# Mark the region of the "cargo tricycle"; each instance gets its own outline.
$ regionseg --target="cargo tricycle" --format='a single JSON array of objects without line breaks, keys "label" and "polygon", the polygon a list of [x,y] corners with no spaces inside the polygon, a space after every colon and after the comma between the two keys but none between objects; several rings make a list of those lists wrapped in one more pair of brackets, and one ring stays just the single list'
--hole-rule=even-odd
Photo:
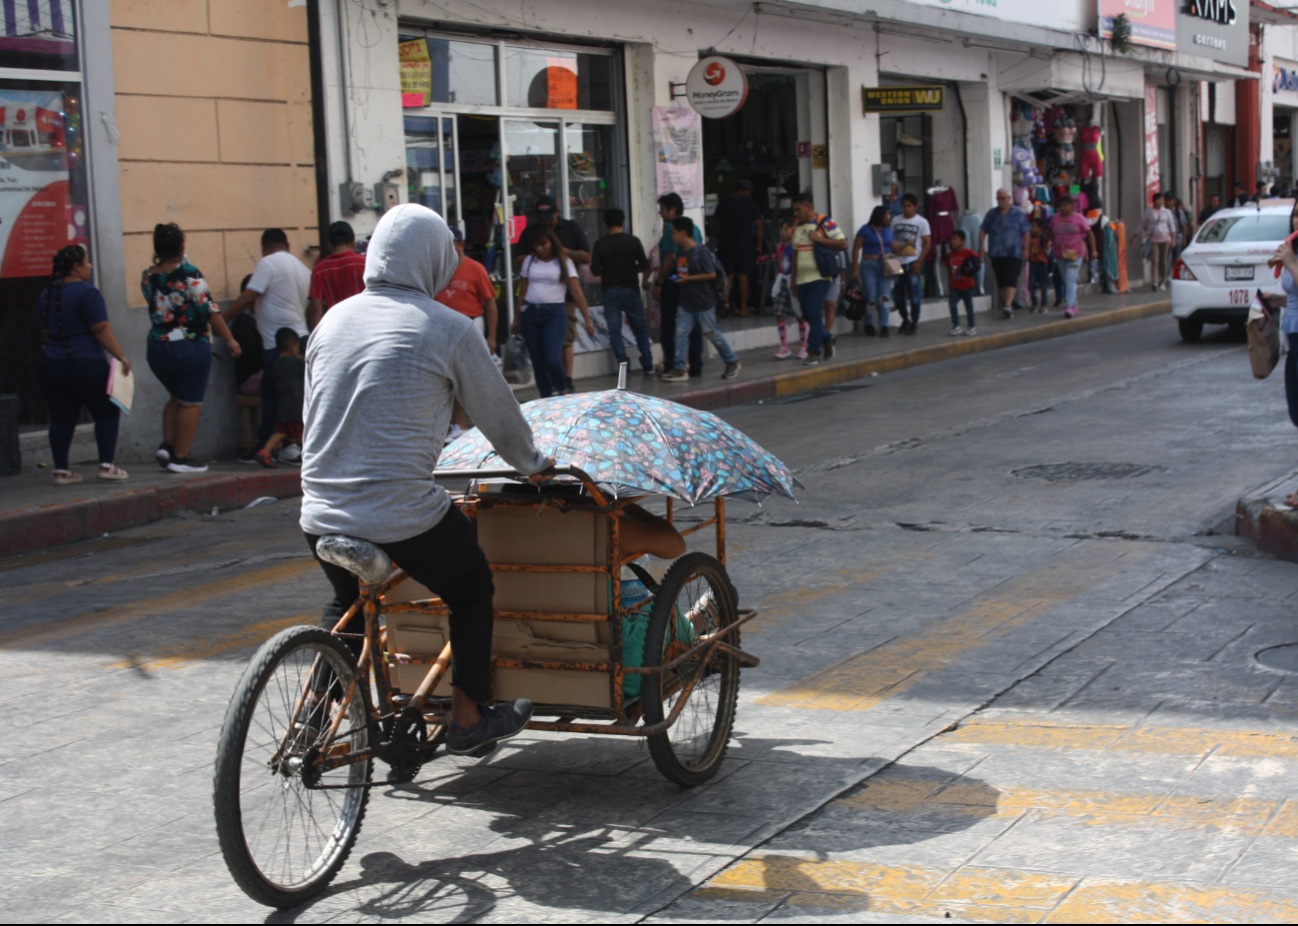
[{"label": "cargo tricycle", "polygon": [[[683,787],[697,786],[715,775],[724,757],[735,714],[741,667],[757,666],[758,659],[740,649],[740,629],[756,612],[741,607],[725,567],[725,500],[714,498],[710,515],[679,532],[686,535],[713,528],[716,555],[687,551],[656,580],[620,542],[621,510],[646,498],[618,496],[576,467],[558,467],[556,481],[536,487],[512,470],[437,471],[440,484],[466,488],[452,499],[474,521],[496,585],[492,672],[493,696],[498,700],[527,698],[535,704],[530,730],[646,739],[652,760],[665,777]],[[450,709],[448,608],[375,546],[361,539],[333,535],[319,540],[317,555],[356,574],[361,596],[331,631],[311,626],[290,627],[266,642],[251,660],[232,699],[221,734],[214,782],[217,829],[224,857],[235,880],[251,898],[273,907],[295,906],[322,892],[342,867],[358,836],[374,776],[374,759],[385,763],[387,783],[411,783],[445,739]],[[666,497],[666,519],[675,522],[673,499]]]}]

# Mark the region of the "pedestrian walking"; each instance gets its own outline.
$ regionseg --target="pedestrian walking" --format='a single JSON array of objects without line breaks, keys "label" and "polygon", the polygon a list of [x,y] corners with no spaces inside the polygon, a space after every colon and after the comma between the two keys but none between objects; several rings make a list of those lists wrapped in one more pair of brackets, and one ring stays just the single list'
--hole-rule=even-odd
[{"label": "pedestrian walking", "polygon": [[1049,309],[1050,269],[1050,252],[1045,233],[1045,222],[1039,218],[1032,218],[1028,248],[1030,313],[1039,311],[1045,313]]},{"label": "pedestrian walking", "polygon": [[277,358],[274,363],[277,386],[277,430],[256,454],[256,459],[263,467],[274,468],[278,465],[272,454],[286,446],[292,445],[300,448],[303,440],[303,421],[304,383],[306,368],[300,351],[301,339],[292,328],[285,327],[276,332]]},{"label": "pedestrian walking", "polygon": [[1173,267],[1180,254],[1189,244],[1192,236],[1193,226],[1189,215],[1180,199],[1170,194],[1166,196],[1166,204],[1174,219],[1176,230],[1173,244],[1169,257],[1169,267]]},{"label": "pedestrian walking", "polygon": [[330,225],[327,231],[327,242],[331,253],[320,258],[311,271],[308,299],[307,321],[310,328],[315,329],[324,314],[334,305],[363,291],[366,258],[357,252],[354,230],[347,221],[336,221]]},{"label": "pedestrian walking", "polygon": [[834,343],[824,323],[824,306],[835,277],[822,274],[814,249],[818,246],[843,252],[849,246],[842,231],[828,216],[815,212],[813,196],[804,192],[793,196],[793,210],[796,223],[793,238],[798,302],[810,327],[805,365],[816,365],[833,357]]},{"label": "pedestrian walking", "polygon": [[697,327],[713,344],[725,365],[721,378],[729,380],[736,377],[742,365],[725,338],[717,328],[718,282],[724,280],[724,268],[707,247],[695,240],[697,230],[689,217],[679,217],[672,222],[674,241],[678,254],[676,280],[679,286],[679,309],[676,328],[676,349],[674,355],[674,369],[662,375],[664,381],[682,381],[688,379],[687,364],[691,331]]},{"label": "pedestrian walking", "polygon": [[[555,199],[548,195],[537,196],[532,207],[532,220],[521,235],[515,251],[514,264],[516,269],[533,254],[538,237],[549,231],[553,232],[570,260],[578,267],[589,264],[591,259],[591,248],[585,230],[574,220],[561,217]],[[567,290],[564,302],[566,325],[562,354],[566,378],[555,386],[558,391],[575,391],[572,377],[575,359],[574,345],[578,335],[578,303],[572,296],[572,290]]]},{"label": "pedestrian walking", "polygon": [[891,214],[887,206],[876,206],[872,211],[869,220],[858,230],[854,239],[851,270],[852,278],[859,280],[866,300],[866,309],[863,329],[865,336],[875,335],[874,316],[878,321],[878,336],[889,338],[890,309],[888,276],[885,271],[885,258],[892,255],[894,236],[890,227]]},{"label": "pedestrian walking", "polygon": [[[1281,331],[1286,341],[1287,351],[1285,356],[1284,379],[1288,413],[1292,424],[1298,428],[1298,258],[1295,254],[1292,235],[1298,231],[1298,204],[1294,205],[1290,220],[1290,236],[1278,246],[1273,256],[1282,266],[1280,281],[1284,295],[1268,295],[1267,299],[1273,307],[1283,306]],[[1293,492],[1285,499],[1287,505],[1298,509],[1298,492]]]},{"label": "pedestrian walking", "polygon": [[93,269],[85,247],[71,244],[54,254],[50,284],[38,297],[38,314],[43,344],[36,377],[49,411],[48,437],[54,462],[53,483],[60,486],[82,482],[82,476],[72,471],[69,459],[71,444],[83,407],[93,417],[99,464],[96,475],[99,479],[117,481],[128,479],[128,472],[114,465],[120,410],[108,397],[110,365],[105,353],[119,360],[123,375],[130,375],[131,366],[119,344],[109,322],[104,297],[90,282]]},{"label": "pedestrian walking", "polygon": [[1150,290],[1157,291],[1166,289],[1169,253],[1175,240],[1176,232],[1176,223],[1172,212],[1166,206],[1164,193],[1154,193],[1151,199],[1151,207],[1145,211],[1142,227],[1147,239],[1151,244],[1150,256],[1152,281]]},{"label": "pedestrian walking", "polygon": [[1078,315],[1077,294],[1077,279],[1083,257],[1095,260],[1097,252],[1094,235],[1087,220],[1074,212],[1074,201],[1066,194],[1057,200],[1058,211],[1050,220],[1046,228],[1047,241],[1063,276],[1065,289],[1064,299],[1065,315],[1070,318]]},{"label": "pedestrian walking", "polygon": [[225,342],[232,358],[239,358],[241,351],[199,271],[185,257],[185,235],[175,223],[156,225],[153,236],[154,263],[141,274],[141,289],[152,320],[147,347],[148,366],[170,395],[163,412],[162,440],[154,456],[162,467],[176,473],[198,473],[207,471],[207,464],[193,457],[192,451],[212,362],[211,333],[213,329]]},{"label": "pedestrian walking", "polygon": [[[481,328],[490,352],[495,355],[497,348],[496,336],[498,317],[495,286],[486,269],[481,263],[466,255],[463,233],[457,226],[449,227],[458,261],[453,274],[445,288],[436,296],[436,301],[473,320],[476,327]],[[457,439],[469,425],[463,405],[457,399],[453,403],[450,428],[447,437],[448,442]]]},{"label": "pedestrian walking", "polygon": [[[949,274],[949,307],[952,323],[949,335],[977,335],[973,296],[981,260],[976,252],[967,247],[965,235],[961,229],[952,230],[950,249],[945,259]],[[959,305],[962,300],[965,307],[968,327],[962,328],[960,322]]]},{"label": "pedestrian walking", "polygon": [[1226,205],[1230,208],[1236,208],[1248,205],[1251,201],[1246,189],[1245,184],[1237,181],[1234,185],[1234,193]]},{"label": "pedestrian walking", "polygon": [[263,232],[260,243],[263,256],[257,263],[248,286],[225,311],[226,318],[232,319],[256,303],[257,325],[262,341],[264,362],[259,392],[261,402],[260,413],[259,444],[264,445],[276,431],[278,399],[273,366],[277,357],[276,334],[281,327],[290,327],[305,341],[309,332],[305,315],[311,282],[311,272],[290,252],[288,237],[282,229],[274,228]]},{"label": "pedestrian walking", "polygon": [[982,258],[990,261],[998,290],[1002,317],[1011,319],[1014,314],[1014,301],[1020,281],[1031,226],[1026,214],[1013,204],[1012,197],[1008,190],[1001,188],[996,193],[997,206],[986,213],[981,223],[979,253]]},{"label": "pedestrian walking", "polygon": [[932,248],[931,229],[927,219],[918,214],[918,200],[914,194],[908,193],[902,197],[902,215],[892,218],[893,253],[901,261],[903,273],[896,276],[893,288],[893,301],[903,321],[899,330],[901,334],[915,335],[922,308],[923,290],[923,268]]},{"label": "pedestrian walking", "polygon": [[[670,278],[676,274],[678,250],[674,238],[673,221],[683,215],[684,205],[679,194],[672,192],[659,197],[658,202],[659,214],[663,222],[663,232],[658,245],[660,267],[658,280],[652,292],[653,298],[659,303],[660,317],[660,340],[663,352],[662,373],[671,372],[674,367],[676,325],[678,315],[679,285]],[[689,347],[688,372],[691,377],[702,376],[702,331],[693,326]],[[700,244],[703,238],[696,227],[694,240]]]},{"label": "pedestrian walking", "polygon": [[728,277],[727,295],[732,304],[738,295],[738,304],[730,307],[735,314],[745,317],[750,314],[749,306],[750,280],[756,277],[758,257],[764,249],[764,226],[760,208],[753,198],[753,183],[748,179],[739,179],[735,193],[722,198],[718,203],[713,218],[718,244],[718,256]]},{"label": "pedestrian walking", "polygon": [[588,334],[593,335],[595,331],[581,286],[576,265],[568,256],[554,229],[546,229],[534,237],[533,254],[524,260],[520,268],[521,286],[520,297],[524,307],[511,326],[512,333],[524,337],[533,366],[538,390],[542,398],[571,391],[563,364],[563,347],[568,324],[564,300],[570,297],[581,310]]},{"label": "pedestrian walking", "polygon": [[642,372],[647,375],[655,373],[651,344],[648,334],[639,280],[642,273],[649,269],[649,261],[639,238],[625,231],[625,212],[612,207],[603,214],[606,235],[598,240],[592,250],[591,273],[601,278],[604,312],[611,347],[618,364],[629,362],[622,334],[623,318],[635,337]]},{"label": "pedestrian walking", "polygon": [[1197,218],[1196,231],[1200,228],[1214,215],[1223,208],[1222,201],[1222,197],[1215,193],[1210,196],[1208,204],[1200,212]]},{"label": "pedestrian walking", "polygon": [[788,318],[797,319],[800,337],[800,346],[797,352],[798,359],[806,359],[809,327],[797,303],[793,273],[795,252],[792,244],[795,225],[793,220],[785,218],[780,223],[780,242],[775,249],[775,257],[777,274],[772,289],[772,303],[776,316],[776,323],[780,346],[775,355],[775,359],[786,359],[792,356],[788,340]]}]

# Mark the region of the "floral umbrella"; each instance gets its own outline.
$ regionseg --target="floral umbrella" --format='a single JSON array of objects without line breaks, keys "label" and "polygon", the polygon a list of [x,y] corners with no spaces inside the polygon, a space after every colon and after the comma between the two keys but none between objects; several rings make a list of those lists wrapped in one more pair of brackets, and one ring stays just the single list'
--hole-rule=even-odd
[{"label": "floral umbrella", "polygon": [[[782,462],[734,427],[709,412],[697,410],[666,400],[621,389],[532,400],[522,406],[523,413],[533,430],[537,448],[561,463],[584,469],[597,482],[618,489],[673,497],[693,504],[719,496],[735,496],[757,501],[773,493],[790,497],[798,482]],[[453,442],[438,460],[438,470],[479,469],[499,465],[496,452],[476,427]]]}]

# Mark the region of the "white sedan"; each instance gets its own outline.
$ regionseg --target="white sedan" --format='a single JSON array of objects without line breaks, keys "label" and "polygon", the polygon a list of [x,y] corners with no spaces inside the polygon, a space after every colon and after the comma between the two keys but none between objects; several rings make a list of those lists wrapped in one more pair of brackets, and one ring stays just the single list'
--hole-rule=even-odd
[{"label": "white sedan", "polygon": [[1282,293],[1276,270],[1267,266],[1267,260],[1290,233],[1291,203],[1222,209],[1207,220],[1175,262],[1171,274],[1172,313],[1177,320],[1181,336],[1185,341],[1198,341],[1206,324],[1245,325],[1255,289],[1270,293]]}]

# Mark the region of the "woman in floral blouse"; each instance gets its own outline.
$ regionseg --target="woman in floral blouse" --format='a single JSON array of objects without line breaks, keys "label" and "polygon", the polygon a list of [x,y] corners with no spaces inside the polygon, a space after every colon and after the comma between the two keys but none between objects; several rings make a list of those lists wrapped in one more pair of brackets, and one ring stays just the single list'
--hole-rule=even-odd
[{"label": "woman in floral blouse", "polygon": [[147,364],[171,396],[163,411],[163,440],[155,454],[160,465],[173,472],[194,473],[207,471],[207,465],[193,458],[191,454],[212,361],[211,329],[224,340],[233,358],[240,356],[240,348],[221,316],[219,306],[214,302],[200,271],[188,262],[184,253],[185,239],[182,230],[174,223],[154,226],[154,265],[142,273],[141,285],[152,322],[147,351]]}]

